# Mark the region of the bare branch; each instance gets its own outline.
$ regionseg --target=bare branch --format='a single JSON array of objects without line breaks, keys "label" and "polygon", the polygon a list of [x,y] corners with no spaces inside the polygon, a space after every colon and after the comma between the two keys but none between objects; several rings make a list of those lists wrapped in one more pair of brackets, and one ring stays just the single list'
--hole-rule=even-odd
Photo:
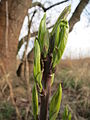
[{"label": "bare branch", "polygon": [[74,24],[80,20],[80,16],[83,10],[88,3],[89,0],[81,0],[75,11],[72,16],[69,22],[70,26],[69,24],[70,28],[69,32],[70,31],[72,31]]},{"label": "bare branch", "polygon": [[33,2],[31,7],[34,7],[38,6],[42,8],[44,12],[46,9],[42,3],[38,2],[34,2],[34,4]]},{"label": "bare branch", "polygon": [[71,0],[65,0],[54,4],[47,8],[46,7],[46,11],[52,8],[53,7],[54,7],[63,3],[70,1]]},{"label": "bare branch", "polygon": [[39,2],[35,2],[31,4],[33,5],[30,7],[33,7],[38,6],[42,8],[44,12],[45,12],[50,9],[56,6],[66,2],[71,0],[65,0],[60,2],[59,2],[52,5],[46,8],[45,8],[43,4]]}]

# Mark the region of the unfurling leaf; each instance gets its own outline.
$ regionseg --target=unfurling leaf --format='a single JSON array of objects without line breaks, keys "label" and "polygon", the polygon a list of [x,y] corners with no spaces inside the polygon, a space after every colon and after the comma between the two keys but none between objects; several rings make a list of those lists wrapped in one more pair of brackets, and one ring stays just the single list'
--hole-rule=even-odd
[{"label": "unfurling leaf", "polygon": [[50,47],[49,45],[50,48],[49,49],[51,53],[53,52],[55,40],[55,37],[57,29],[62,19],[66,19],[68,15],[69,14],[71,9],[71,5],[70,5],[66,7],[62,12],[56,22],[50,34],[50,38],[49,36],[50,40]]},{"label": "unfurling leaf", "polygon": [[32,92],[32,99],[33,111],[33,115],[35,120],[37,120],[38,112],[38,95],[36,87],[36,85],[34,84]]},{"label": "unfurling leaf", "polygon": [[60,28],[60,26],[58,25],[55,36],[55,39],[54,48],[58,46],[60,41],[59,40]]},{"label": "unfurling leaf", "polygon": [[71,120],[71,114],[72,113],[68,112],[68,109],[66,105],[63,115],[63,120]]},{"label": "unfurling leaf", "polygon": [[49,44],[49,33],[46,27],[46,14],[44,14],[44,16],[41,21],[40,23],[38,35],[38,41],[40,46],[41,52],[45,58],[48,52]]},{"label": "unfurling leaf", "polygon": [[[60,25],[59,24],[60,29],[59,34],[56,34],[57,38],[56,36],[57,39],[54,40],[59,42],[58,43],[57,45],[57,42],[54,43],[56,43],[54,47],[53,54],[53,67],[57,66],[55,65],[58,64],[63,54],[64,50],[66,46],[68,36],[69,30],[68,22],[65,20],[61,20]],[[57,33],[58,31],[59,27],[58,29],[57,27]]]},{"label": "unfurling leaf", "polygon": [[36,84],[37,82],[40,88],[41,89],[42,89],[41,85],[42,87],[41,83],[42,75],[40,61],[40,47],[37,39],[36,38],[34,45],[34,77]]},{"label": "unfurling leaf", "polygon": [[34,43],[34,77],[36,77],[39,72],[41,72],[40,59],[40,47],[38,42],[37,39],[36,39]]},{"label": "unfurling leaf", "polygon": [[51,37],[52,36],[55,34],[56,30],[62,19],[66,19],[71,10],[71,5],[68,6],[63,10],[55,24],[51,33]]},{"label": "unfurling leaf", "polygon": [[56,120],[56,118],[58,114],[60,107],[62,95],[62,88],[60,83],[58,90],[57,91],[52,98],[50,103],[49,114],[49,120]]}]

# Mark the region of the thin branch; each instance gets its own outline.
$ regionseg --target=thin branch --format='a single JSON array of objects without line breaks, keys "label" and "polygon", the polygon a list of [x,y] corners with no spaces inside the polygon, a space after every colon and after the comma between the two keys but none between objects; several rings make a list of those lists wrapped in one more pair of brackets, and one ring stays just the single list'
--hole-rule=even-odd
[{"label": "thin branch", "polygon": [[34,7],[38,6],[42,8],[44,12],[46,9],[42,3],[38,2],[34,2],[34,4],[33,2],[31,7]]},{"label": "thin branch", "polygon": [[38,6],[42,8],[44,12],[45,12],[53,7],[54,7],[61,4],[66,2],[71,0],[65,0],[60,2],[59,2],[52,5],[46,8],[45,8],[43,4],[39,2],[35,2],[31,4],[33,5],[30,7],[33,7]]},{"label": "thin branch", "polygon": [[54,4],[47,8],[46,7],[46,11],[52,8],[53,7],[54,7],[61,4],[66,2],[71,0],[65,0]]}]

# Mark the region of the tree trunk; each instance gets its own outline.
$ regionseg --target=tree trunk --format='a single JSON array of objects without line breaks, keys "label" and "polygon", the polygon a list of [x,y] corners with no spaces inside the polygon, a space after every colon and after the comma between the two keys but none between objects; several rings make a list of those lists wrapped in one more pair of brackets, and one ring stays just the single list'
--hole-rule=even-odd
[{"label": "tree trunk", "polygon": [[15,73],[16,67],[16,55],[18,40],[20,32],[25,15],[26,16],[28,8],[29,8],[31,4],[31,0],[2,0],[0,3],[0,59],[3,63],[5,65],[5,69],[9,71],[14,71]]}]

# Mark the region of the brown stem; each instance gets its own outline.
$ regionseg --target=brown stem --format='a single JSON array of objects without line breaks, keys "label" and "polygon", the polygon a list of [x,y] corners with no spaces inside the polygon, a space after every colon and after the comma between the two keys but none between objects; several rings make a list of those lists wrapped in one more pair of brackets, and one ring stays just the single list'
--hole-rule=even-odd
[{"label": "brown stem", "polygon": [[44,70],[43,74],[42,83],[44,90],[45,93],[42,97],[41,95],[41,99],[40,112],[40,120],[47,120],[48,118],[48,107],[49,99],[51,88],[50,83],[51,85],[51,59],[52,59],[49,55],[47,59],[47,60],[44,61]]},{"label": "brown stem", "polygon": [[47,120],[48,118],[48,108],[49,98],[51,90],[50,84],[51,82],[51,76],[47,77],[49,78],[45,78],[47,79],[47,84],[46,82],[47,86],[45,90],[46,92],[47,93],[43,96],[41,96],[41,102],[40,115],[40,120]]}]

